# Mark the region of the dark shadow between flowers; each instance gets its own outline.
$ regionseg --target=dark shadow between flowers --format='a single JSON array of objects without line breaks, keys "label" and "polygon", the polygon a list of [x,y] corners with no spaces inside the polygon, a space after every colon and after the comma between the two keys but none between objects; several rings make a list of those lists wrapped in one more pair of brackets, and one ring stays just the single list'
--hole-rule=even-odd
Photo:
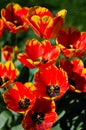
[{"label": "dark shadow between flowers", "polygon": [[53,127],[57,125],[58,124],[59,124],[61,129],[64,130],[71,130],[69,129],[76,130],[86,130],[86,94],[84,93],[75,93],[68,91],[67,92],[59,101],[56,101],[56,111],[58,114],[58,115],[63,111],[65,111],[65,114],[59,119],[57,121],[53,126]]}]

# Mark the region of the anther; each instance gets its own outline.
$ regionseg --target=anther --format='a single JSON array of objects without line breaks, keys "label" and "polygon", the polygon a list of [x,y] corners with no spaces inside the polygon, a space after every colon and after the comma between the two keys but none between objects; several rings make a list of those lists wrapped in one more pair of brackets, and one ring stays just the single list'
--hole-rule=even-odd
[{"label": "anther", "polygon": [[44,118],[44,114],[41,112],[37,112],[33,114],[32,114],[31,118],[32,118],[33,123],[37,124],[41,124],[43,122]]},{"label": "anther", "polygon": [[25,99],[21,99],[18,103],[20,109],[27,109],[30,104],[30,100],[27,98],[23,98]]},{"label": "anther", "polygon": [[51,86],[47,86],[46,90],[46,94],[47,94],[51,97],[55,97],[59,95],[60,93],[60,87],[56,85],[49,85]]}]

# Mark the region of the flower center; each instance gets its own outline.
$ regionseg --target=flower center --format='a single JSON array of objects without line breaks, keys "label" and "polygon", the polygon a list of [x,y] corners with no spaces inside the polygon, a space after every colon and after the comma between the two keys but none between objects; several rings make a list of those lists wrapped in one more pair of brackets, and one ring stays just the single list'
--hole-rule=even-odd
[{"label": "flower center", "polygon": [[34,61],[43,62],[45,65],[48,61],[49,60],[42,58],[44,59],[41,58],[39,58]]},{"label": "flower center", "polygon": [[27,109],[30,104],[30,100],[27,98],[23,98],[25,99],[21,99],[18,103],[20,109]]},{"label": "flower center", "polygon": [[37,124],[41,124],[43,122],[44,118],[44,114],[41,112],[37,112],[33,114],[32,114],[31,118],[32,118],[33,123]]},{"label": "flower center", "polygon": [[48,61],[47,59],[42,59],[42,61],[45,65]]},{"label": "flower center", "polygon": [[0,86],[7,82],[8,81],[10,80],[6,77],[0,77]]},{"label": "flower center", "polygon": [[56,85],[50,85],[48,87],[47,85],[46,91],[46,95],[47,93],[50,97],[54,97],[59,95],[60,93],[60,87]]}]

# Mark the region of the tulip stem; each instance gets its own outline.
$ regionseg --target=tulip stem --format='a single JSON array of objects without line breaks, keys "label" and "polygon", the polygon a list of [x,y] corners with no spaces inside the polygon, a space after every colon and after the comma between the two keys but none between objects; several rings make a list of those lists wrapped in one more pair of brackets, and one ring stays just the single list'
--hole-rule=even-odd
[{"label": "tulip stem", "polygon": [[16,58],[15,45],[16,47],[16,34],[11,34],[11,46],[13,46],[13,56],[14,54],[13,58],[13,62],[15,62]]}]

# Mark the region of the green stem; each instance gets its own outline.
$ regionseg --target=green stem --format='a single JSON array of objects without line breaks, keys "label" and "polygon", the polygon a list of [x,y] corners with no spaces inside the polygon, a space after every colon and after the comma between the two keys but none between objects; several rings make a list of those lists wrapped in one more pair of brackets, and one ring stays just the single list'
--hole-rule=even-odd
[{"label": "green stem", "polygon": [[14,47],[13,51],[14,57],[13,58],[13,62],[15,62],[16,58],[15,50],[16,42],[16,34],[11,34],[11,36],[10,45]]}]

